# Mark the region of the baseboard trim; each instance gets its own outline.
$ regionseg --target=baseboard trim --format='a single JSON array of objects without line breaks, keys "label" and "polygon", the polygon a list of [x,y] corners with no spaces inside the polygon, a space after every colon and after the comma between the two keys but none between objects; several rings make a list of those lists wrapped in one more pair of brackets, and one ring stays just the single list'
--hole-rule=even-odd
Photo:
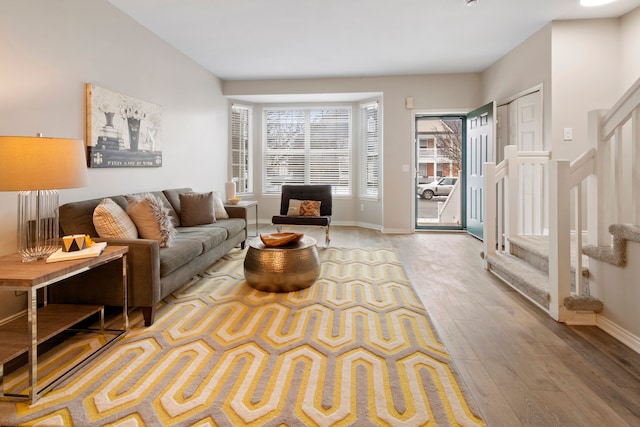
[{"label": "baseboard trim", "polygon": [[381,232],[387,234],[413,234],[413,231],[405,229],[387,227],[382,229]]},{"label": "baseboard trim", "polygon": [[618,325],[614,322],[601,315],[597,315],[597,321],[596,326],[629,347],[637,353],[640,354],[640,338]]},{"label": "baseboard trim", "polygon": [[580,311],[568,310],[563,307],[562,310],[562,322],[568,325],[581,326],[597,326],[597,314],[591,311]]}]

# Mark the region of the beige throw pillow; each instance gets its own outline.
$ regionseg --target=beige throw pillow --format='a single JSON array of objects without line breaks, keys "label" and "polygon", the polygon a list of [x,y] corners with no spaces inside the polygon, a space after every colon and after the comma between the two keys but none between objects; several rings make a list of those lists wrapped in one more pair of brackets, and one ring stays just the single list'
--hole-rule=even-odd
[{"label": "beige throw pillow", "polygon": [[215,223],[216,219],[214,213],[213,193],[200,193],[190,192],[185,194],[179,194],[180,206],[180,221],[182,226],[192,226]]},{"label": "beige throw pillow", "polygon": [[149,239],[158,241],[161,247],[170,247],[175,237],[176,231],[169,211],[162,201],[151,194],[142,194],[129,196],[127,198],[128,203],[127,212],[135,224],[138,230],[139,236],[145,239]]},{"label": "beige throw pillow", "polygon": [[124,210],[116,202],[109,198],[104,198],[94,210],[93,215],[93,223],[99,237],[104,238],[109,238],[124,239],[129,238],[133,239],[138,238],[138,232],[134,223]]},{"label": "beige throw pillow", "polygon": [[224,203],[221,196],[218,192],[214,191],[213,192],[214,210],[216,219],[226,219],[230,218],[224,206]]},{"label": "beige throw pillow", "polygon": [[300,205],[301,201],[299,200],[294,199],[290,199],[287,214],[289,216],[299,216],[300,214]]}]

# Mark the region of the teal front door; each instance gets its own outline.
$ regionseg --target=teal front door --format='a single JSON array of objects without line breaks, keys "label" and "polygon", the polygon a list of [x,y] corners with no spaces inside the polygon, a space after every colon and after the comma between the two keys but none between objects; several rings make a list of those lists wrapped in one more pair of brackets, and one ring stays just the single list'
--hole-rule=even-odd
[{"label": "teal front door", "polygon": [[466,226],[469,233],[482,240],[485,218],[483,218],[485,194],[484,183],[484,163],[495,161],[494,103],[492,102],[471,112],[467,116],[467,139],[464,171],[466,176]]}]

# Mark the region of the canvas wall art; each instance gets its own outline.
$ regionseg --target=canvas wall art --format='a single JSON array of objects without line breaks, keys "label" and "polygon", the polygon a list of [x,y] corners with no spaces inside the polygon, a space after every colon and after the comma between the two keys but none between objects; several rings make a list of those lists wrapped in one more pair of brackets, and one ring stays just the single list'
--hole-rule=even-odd
[{"label": "canvas wall art", "polygon": [[97,168],[122,167],[162,167],[161,132],[161,106],[91,84],[86,83],[88,167]]}]

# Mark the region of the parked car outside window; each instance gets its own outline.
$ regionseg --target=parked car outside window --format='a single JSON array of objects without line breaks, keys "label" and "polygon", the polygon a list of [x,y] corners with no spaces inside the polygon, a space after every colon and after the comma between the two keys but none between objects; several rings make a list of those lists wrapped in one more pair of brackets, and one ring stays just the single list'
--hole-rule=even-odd
[{"label": "parked car outside window", "polygon": [[419,196],[424,199],[431,199],[435,196],[448,196],[456,183],[458,178],[454,177],[444,177],[428,184],[420,184],[417,191]]}]

